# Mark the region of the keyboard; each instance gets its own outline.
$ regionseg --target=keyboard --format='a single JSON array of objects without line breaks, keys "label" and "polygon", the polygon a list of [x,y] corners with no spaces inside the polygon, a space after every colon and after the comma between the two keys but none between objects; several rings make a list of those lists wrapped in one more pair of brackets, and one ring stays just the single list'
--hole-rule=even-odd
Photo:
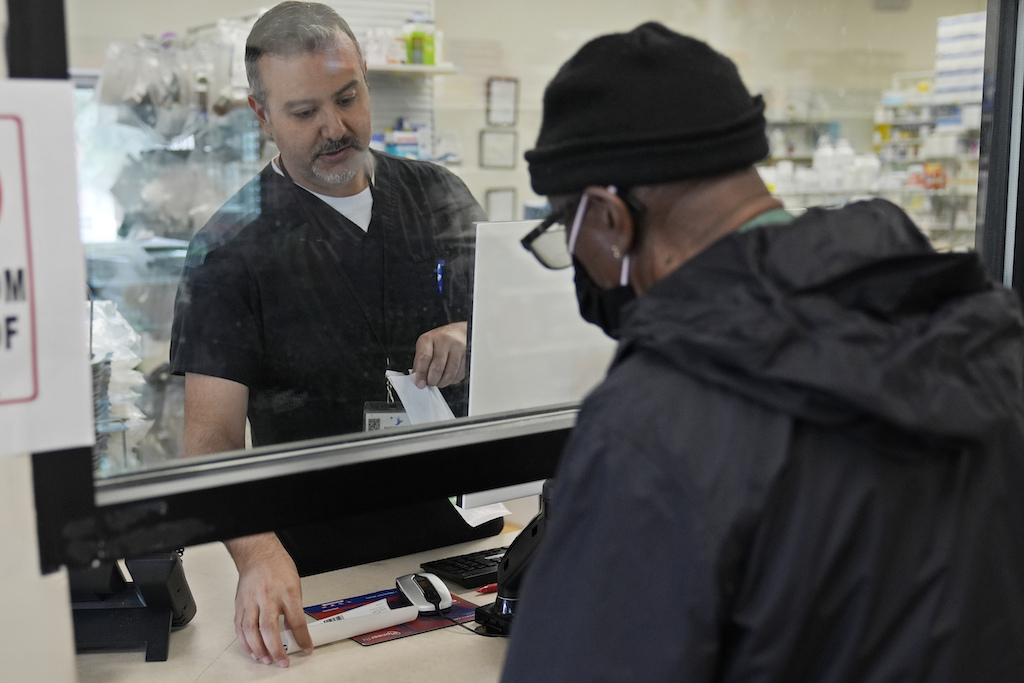
[{"label": "keyboard", "polygon": [[420,565],[423,570],[435,574],[444,580],[452,582],[466,588],[475,588],[497,581],[497,568],[508,547],[499,547],[467,554],[425,562]]}]

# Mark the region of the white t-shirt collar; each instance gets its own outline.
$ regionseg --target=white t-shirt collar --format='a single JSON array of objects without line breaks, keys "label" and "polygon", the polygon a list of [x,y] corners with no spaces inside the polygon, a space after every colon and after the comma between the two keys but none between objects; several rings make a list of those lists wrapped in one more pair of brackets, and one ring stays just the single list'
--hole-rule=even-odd
[{"label": "white t-shirt collar", "polygon": [[[371,171],[368,185],[364,190],[354,195],[345,197],[336,197],[322,194],[311,190],[295,182],[297,186],[319,198],[366,232],[371,221],[373,200],[371,189],[374,178]],[[274,157],[271,162],[274,171],[283,177],[284,173],[278,164],[278,158]]]}]

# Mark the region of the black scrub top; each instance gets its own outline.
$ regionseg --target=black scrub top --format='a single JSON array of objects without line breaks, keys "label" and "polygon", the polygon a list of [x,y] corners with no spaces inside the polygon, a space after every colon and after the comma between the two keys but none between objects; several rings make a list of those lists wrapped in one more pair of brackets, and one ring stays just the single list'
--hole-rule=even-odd
[{"label": "black scrub top", "polygon": [[[439,166],[374,153],[373,217],[366,233],[314,195],[267,167],[243,188],[192,239],[176,300],[171,345],[171,363],[174,374],[190,372],[234,380],[249,387],[248,414],[256,446],[361,431],[364,402],[386,400],[385,369],[411,370],[417,339],[422,333],[452,322],[468,320],[471,309],[475,222],[486,217],[460,179]],[[465,382],[444,391],[456,415],[465,414],[467,387]]]}]

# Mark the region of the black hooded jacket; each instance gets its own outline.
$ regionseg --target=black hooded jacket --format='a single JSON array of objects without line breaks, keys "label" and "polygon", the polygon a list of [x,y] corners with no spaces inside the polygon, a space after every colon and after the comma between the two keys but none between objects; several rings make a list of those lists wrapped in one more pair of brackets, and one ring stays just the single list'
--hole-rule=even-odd
[{"label": "black hooded jacket", "polygon": [[1018,300],[988,279],[974,254],[936,254],[910,220],[894,205],[876,199],[834,210],[812,209],[792,223],[728,235],[659,282],[627,308],[619,351],[607,378],[586,401],[556,478],[545,541],[527,576],[506,663],[505,681],[1024,681],[1024,345]]}]

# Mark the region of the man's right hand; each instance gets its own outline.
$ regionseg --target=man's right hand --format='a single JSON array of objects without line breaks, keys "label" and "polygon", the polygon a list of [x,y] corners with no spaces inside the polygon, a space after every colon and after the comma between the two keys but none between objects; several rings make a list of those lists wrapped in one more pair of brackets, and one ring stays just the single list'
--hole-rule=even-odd
[{"label": "man's right hand", "polygon": [[[313,648],[302,609],[301,584],[295,564],[274,533],[266,533],[224,542],[240,573],[235,601],[235,628],[240,644],[254,660],[286,667],[290,663],[280,638],[280,616],[283,615],[299,646],[309,653]],[[247,386],[229,380],[187,372],[185,379],[185,456],[196,455],[243,449],[248,393]]]},{"label": "man's right hand", "polygon": [[313,648],[302,606],[301,583],[294,563],[273,532],[231,540],[225,543],[240,573],[235,600],[235,629],[239,642],[254,661],[288,667],[289,658],[283,647],[280,635],[280,616],[284,616],[286,625],[292,632],[298,645],[309,655]]}]

